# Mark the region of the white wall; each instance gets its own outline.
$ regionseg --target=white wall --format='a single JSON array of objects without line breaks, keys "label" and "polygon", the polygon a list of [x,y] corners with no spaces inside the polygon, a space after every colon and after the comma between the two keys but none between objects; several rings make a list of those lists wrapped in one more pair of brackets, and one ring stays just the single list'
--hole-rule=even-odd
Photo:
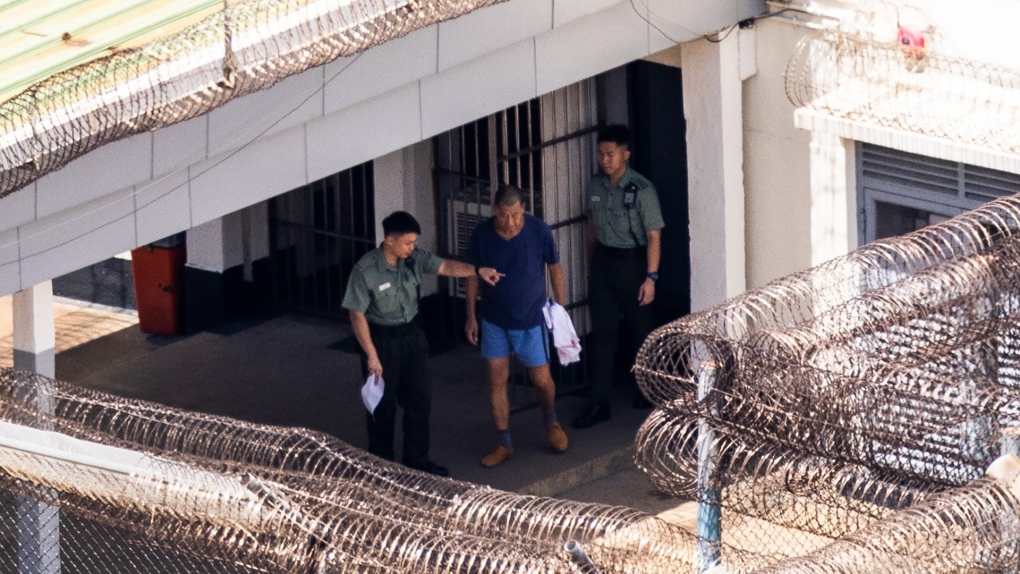
[{"label": "white wall", "polygon": [[[423,230],[416,245],[434,252],[438,251],[438,241],[434,218],[435,204],[432,186],[432,141],[426,140],[391,153],[376,159],[373,164],[374,176],[376,222],[376,237],[381,242],[384,237],[381,222],[385,216],[394,211],[401,210],[416,214]],[[434,275],[423,278],[422,295],[428,295],[438,291],[438,280]]]},{"label": "white wall", "polygon": [[[1015,172],[1020,157],[976,146],[955,144],[935,137],[863,125],[850,120],[828,118],[819,113],[796,113],[784,94],[785,67],[798,41],[814,30],[779,18],[756,21],[758,73],[744,85],[744,117],[748,287],[755,287],[849,251],[857,246],[858,209],[854,157],[854,138],[905,151]],[[1020,3],[1008,0],[984,0],[963,5],[951,0],[905,0],[884,5],[885,12],[877,12],[862,30],[880,41],[895,41],[898,22],[928,28],[928,47],[943,55],[966,59],[963,69],[979,69],[982,61],[1020,71],[1020,54],[1013,29],[1020,16]],[[815,10],[844,9],[866,10],[880,5],[876,2],[862,2],[852,6],[841,0],[822,0],[818,2],[799,2]]]},{"label": "white wall", "polygon": [[776,19],[766,19],[755,23],[757,73],[744,82],[743,106],[744,112],[744,167],[747,275],[747,288],[755,288],[775,279],[809,267],[811,263],[811,203],[809,147],[810,133],[794,127],[794,108],[785,95],[784,79],[785,67],[796,44],[809,29]]},{"label": "white wall", "polygon": [[674,30],[650,26],[648,10],[628,0],[512,0],[389,42],[357,56],[343,59],[285,80],[268,90],[241,98],[204,116],[151,133],[139,135],[100,148],[30,186],[0,200],[0,294],[9,293],[109,257],[132,248],[211,221],[333,173],[389,153],[498,110],[710,32],[743,14],[764,9],[761,0],[732,0],[705,4],[695,19]]}]

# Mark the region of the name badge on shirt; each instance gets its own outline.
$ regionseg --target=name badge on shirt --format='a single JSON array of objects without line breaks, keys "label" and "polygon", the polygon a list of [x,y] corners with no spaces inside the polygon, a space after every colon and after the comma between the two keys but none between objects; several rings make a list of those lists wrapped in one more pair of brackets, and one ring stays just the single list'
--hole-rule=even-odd
[{"label": "name badge on shirt", "polygon": [[390,282],[385,282],[387,283],[382,284],[377,288],[380,292],[388,289],[392,286]]},{"label": "name badge on shirt", "polygon": [[599,196],[592,196],[591,199],[592,202],[599,202],[601,201],[601,197]]}]

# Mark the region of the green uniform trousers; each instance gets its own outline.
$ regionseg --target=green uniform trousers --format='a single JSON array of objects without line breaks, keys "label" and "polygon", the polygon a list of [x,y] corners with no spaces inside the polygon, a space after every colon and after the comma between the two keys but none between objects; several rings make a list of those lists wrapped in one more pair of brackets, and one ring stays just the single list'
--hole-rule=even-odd
[{"label": "green uniform trousers", "polygon": [[647,275],[647,261],[641,249],[625,250],[608,249],[600,245],[596,249],[592,259],[589,280],[588,302],[592,324],[591,342],[588,350],[592,365],[590,405],[606,400],[613,381],[619,324],[621,319],[625,320],[635,339],[628,347],[628,355],[632,365],[633,357],[630,353],[635,351],[655,327],[655,315],[651,305],[639,306],[638,301],[639,290]]},{"label": "green uniform trousers", "polygon": [[[417,324],[411,323],[394,327],[381,326],[369,323],[370,333],[383,369],[384,393],[373,414],[367,414],[367,425],[369,444],[369,452],[387,460],[394,460],[394,434],[396,411],[398,404],[403,410],[403,427],[404,435],[402,463],[411,466],[421,466],[429,461],[431,386],[427,370],[428,354],[428,344],[425,334]],[[367,362],[363,354],[362,366],[363,376],[368,376]]]}]

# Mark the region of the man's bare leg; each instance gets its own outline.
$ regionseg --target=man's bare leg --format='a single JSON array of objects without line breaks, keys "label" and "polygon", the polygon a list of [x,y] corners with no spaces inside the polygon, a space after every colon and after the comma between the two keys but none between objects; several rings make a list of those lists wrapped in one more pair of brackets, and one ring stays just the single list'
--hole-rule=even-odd
[{"label": "man's bare leg", "polygon": [[480,463],[485,467],[493,467],[501,464],[513,456],[514,452],[510,438],[509,425],[509,401],[508,397],[509,357],[497,359],[486,359],[487,363],[490,394],[490,403],[494,422],[496,426],[498,435],[498,443],[494,451],[484,457]]},{"label": "man's bare leg", "polygon": [[543,414],[548,414],[553,412],[555,403],[555,384],[551,376],[551,372],[548,363],[534,367],[528,367],[529,375],[535,387],[538,401]]},{"label": "man's bare leg", "polygon": [[508,397],[509,357],[496,359],[486,359],[487,363],[490,395],[490,403],[494,422],[498,430],[504,431],[509,429],[509,402]]},{"label": "man's bare leg", "polygon": [[568,441],[563,429],[556,420],[555,409],[555,386],[548,363],[543,365],[529,368],[529,375],[536,389],[537,398],[545,420],[548,441],[552,449],[557,452],[563,452],[567,449]]}]

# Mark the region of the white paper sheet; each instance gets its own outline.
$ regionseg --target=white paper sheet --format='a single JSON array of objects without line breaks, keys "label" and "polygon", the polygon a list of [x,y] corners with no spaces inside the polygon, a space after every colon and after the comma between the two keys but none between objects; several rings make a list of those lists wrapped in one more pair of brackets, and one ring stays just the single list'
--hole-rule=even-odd
[{"label": "white paper sheet", "polygon": [[364,384],[361,389],[361,394],[363,402],[369,413],[374,414],[375,409],[383,396],[385,384],[382,376],[378,376],[371,372],[367,377]]}]

